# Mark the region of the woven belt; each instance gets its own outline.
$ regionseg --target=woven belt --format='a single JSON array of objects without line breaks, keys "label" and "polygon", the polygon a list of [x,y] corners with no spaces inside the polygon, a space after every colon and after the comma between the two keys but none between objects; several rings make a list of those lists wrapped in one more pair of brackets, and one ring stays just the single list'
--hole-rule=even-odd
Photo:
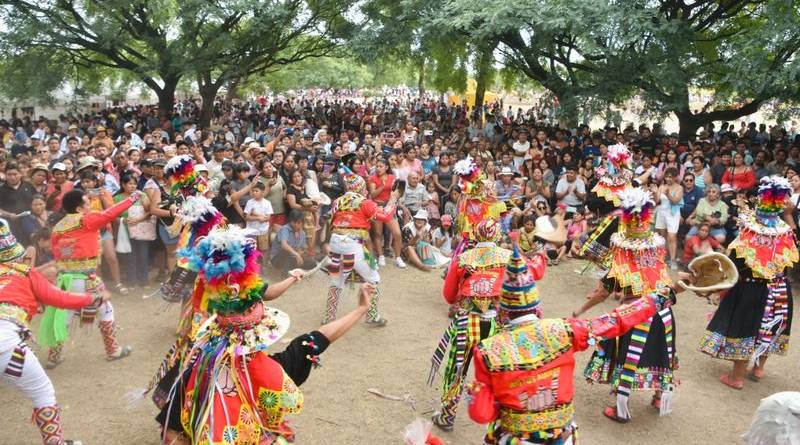
[{"label": "woven belt", "polygon": [[501,409],[500,416],[500,421],[503,429],[512,433],[527,433],[559,428],[563,428],[571,423],[574,415],[574,406],[570,403],[551,410],[539,412],[521,412],[505,409]]},{"label": "woven belt", "polygon": [[78,273],[83,273],[88,274],[96,272],[99,265],[99,261],[97,257],[91,258],[77,259],[64,259],[56,261],[56,267],[59,272]]},{"label": "woven belt", "polygon": [[0,303],[0,320],[5,320],[16,324],[26,330],[30,330],[29,319],[28,313],[22,308],[16,305],[5,303]]}]

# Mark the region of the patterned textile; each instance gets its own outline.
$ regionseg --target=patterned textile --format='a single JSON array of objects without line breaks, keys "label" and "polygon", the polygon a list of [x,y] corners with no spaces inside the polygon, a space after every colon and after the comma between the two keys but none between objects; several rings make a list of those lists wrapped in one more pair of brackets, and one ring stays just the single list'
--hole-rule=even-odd
[{"label": "patterned textile", "polygon": [[98,325],[102,336],[105,350],[108,357],[113,356],[118,353],[121,348],[116,339],[116,326],[114,321],[100,321]]},{"label": "patterned textile", "polygon": [[19,343],[14,349],[8,362],[6,369],[4,370],[4,374],[10,377],[19,378],[22,376],[26,354],[28,350],[28,346],[24,343]]},{"label": "patterned textile", "polygon": [[581,246],[579,251],[579,255],[585,257],[599,266],[606,269],[610,267],[611,263],[611,257],[609,247],[597,241],[609,227],[617,218],[617,214],[609,214],[604,217]]},{"label": "patterned textile", "polygon": [[0,263],[5,263],[20,257],[25,254],[25,248],[17,242],[17,240],[11,232],[8,224],[4,219],[0,219]]},{"label": "patterned textile", "polygon": [[533,443],[539,445],[578,445],[578,428],[573,419],[570,419],[566,427],[557,428],[544,431],[522,432],[513,433],[504,429],[500,421],[491,422],[488,426],[487,433],[484,439],[484,445],[512,445],[528,443]]},{"label": "patterned textile", "polygon": [[765,306],[759,331],[756,343],[756,349],[751,360],[751,365],[754,365],[758,359],[770,350],[772,344],[781,334],[787,326],[789,314],[789,304],[786,281],[781,274],[768,284],[767,304]]},{"label": "patterned textile", "polygon": [[[707,330],[700,342],[700,350],[716,358],[727,360],[750,360],[756,350],[757,341],[756,337],[739,338],[727,338],[718,333]],[[789,335],[780,335],[771,343],[764,355],[785,355],[788,351]]]},{"label": "patterned textile", "polygon": [[504,429],[510,432],[515,433],[549,430],[560,428],[570,423],[574,415],[574,408],[572,402],[546,411],[534,412],[517,412],[507,409],[500,409],[500,422]]},{"label": "patterned textile", "polygon": [[71,259],[66,259],[56,260],[55,264],[57,269],[59,272],[74,273],[80,273],[87,274],[96,272],[100,264],[100,260],[98,256],[93,258],[88,258],[75,260]]},{"label": "patterned textile", "polygon": [[33,420],[40,431],[44,445],[63,445],[64,441],[60,417],[60,408],[57,406],[47,406],[33,410]]},{"label": "patterned textile", "polygon": [[751,270],[755,278],[772,279],[798,261],[797,243],[793,231],[782,221],[778,227],[772,228],[762,226],[757,222],[755,214],[744,215],[743,225],[737,238],[731,243],[730,248],[736,252],[736,256],[744,260],[746,264]]},{"label": "patterned textile", "polygon": [[329,288],[327,301],[326,304],[326,310],[321,324],[326,324],[336,319],[336,315],[339,302],[341,298],[342,289],[336,286],[330,286]]},{"label": "patterned textile", "polygon": [[641,239],[626,239],[624,234],[618,232],[612,236],[611,266],[607,276],[616,280],[620,288],[630,288],[633,295],[640,296],[658,290],[658,285],[672,282],[665,266],[666,251],[664,247],[664,240],[660,235],[654,234],[647,238]]},{"label": "patterned textile", "polygon": [[487,367],[490,372],[497,371],[531,370],[540,368],[558,357],[572,347],[571,330],[561,319],[544,319],[539,322],[526,325],[524,329],[515,329],[508,331],[504,331],[482,342],[480,348],[484,356]]},{"label": "patterned textile", "polygon": [[9,321],[28,331],[30,330],[28,315],[26,311],[18,306],[10,304],[0,303],[0,320]]}]

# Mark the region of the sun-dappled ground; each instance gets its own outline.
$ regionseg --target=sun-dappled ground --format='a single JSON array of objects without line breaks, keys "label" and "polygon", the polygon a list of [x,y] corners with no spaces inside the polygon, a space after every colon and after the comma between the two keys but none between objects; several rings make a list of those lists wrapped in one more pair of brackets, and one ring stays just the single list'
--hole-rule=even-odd
[{"label": "sun-dappled ground", "polygon": [[[383,311],[390,322],[386,328],[377,329],[359,325],[324,354],[322,364],[303,387],[306,408],[294,420],[298,444],[350,445],[355,444],[402,444],[401,430],[417,416],[429,417],[438,396],[437,389],[425,386],[431,355],[447,322],[447,307],[440,296],[441,274],[399,269],[390,264],[382,270]],[[737,444],[761,398],[776,392],[800,389],[800,346],[794,338],[788,356],[769,359],[766,378],[759,383],[748,382],[741,392],[722,386],[716,379],[729,368],[729,363],[710,359],[695,350],[712,306],[692,294],[682,293],[675,309],[681,385],[676,392],[673,415],[661,419],[648,404],[651,393],[635,393],[630,403],[634,420],[623,426],[603,418],[601,409],[612,401],[607,386],[588,385],[576,371],[576,405],[581,444]],[[67,438],[78,438],[88,445],[157,445],[159,441],[154,406],[147,400],[132,408],[126,408],[125,392],[145,386],[171,343],[178,314],[177,306],[163,307],[161,301],[133,295],[113,299],[120,326],[120,339],[134,347],[134,354],[126,360],[106,363],[98,330],[75,332],[65,350],[65,363],[50,372],[61,405]],[[570,261],[549,269],[544,280],[539,283],[546,316],[565,316],[580,305],[593,283],[592,273],[577,274],[584,262]],[[293,319],[287,338],[314,329],[322,318],[327,288],[326,276],[319,274],[295,286],[273,305],[287,311]],[[30,422],[30,404],[20,393],[4,386],[0,391],[0,445],[39,444],[38,433]],[[481,444],[482,427],[471,423],[463,408],[453,433],[440,433],[447,444]],[[355,292],[350,290],[343,302],[340,313],[355,306]],[[406,397],[407,401],[386,400],[366,391],[372,387],[389,396]],[[582,370],[591,353],[578,354],[578,371]],[[613,308],[614,302],[610,299],[589,314]]]}]

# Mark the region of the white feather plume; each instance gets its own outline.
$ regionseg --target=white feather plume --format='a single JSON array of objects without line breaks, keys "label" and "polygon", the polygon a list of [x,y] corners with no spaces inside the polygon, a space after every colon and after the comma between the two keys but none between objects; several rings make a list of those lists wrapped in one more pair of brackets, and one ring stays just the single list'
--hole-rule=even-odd
[{"label": "white feather plume", "polygon": [[760,183],[758,191],[761,192],[768,189],[780,189],[788,191],[792,190],[791,184],[787,178],[776,175],[763,177],[760,181]]},{"label": "white feather plume", "polygon": [[457,175],[461,176],[465,176],[470,174],[475,170],[476,166],[472,158],[468,156],[468,157],[457,162],[454,166],[453,170]]},{"label": "white feather plume", "polygon": [[621,202],[621,207],[632,212],[641,212],[644,207],[648,205],[654,205],[654,203],[649,192],[641,187],[637,187],[633,188],[629,188],[622,191],[618,195]]},{"label": "white feather plume", "polygon": [[178,211],[178,215],[182,222],[187,223],[193,223],[199,220],[204,215],[216,213],[219,211],[213,205],[210,199],[202,196],[189,196],[183,203]]},{"label": "white feather plume", "polygon": [[232,247],[242,245],[248,242],[248,235],[254,234],[253,229],[243,229],[237,226],[232,225],[224,228],[218,227],[212,230],[206,238],[207,242],[209,242],[213,251],[224,251]]},{"label": "white feather plume", "polygon": [[747,445],[800,445],[800,392],[779,392],[761,400],[748,432],[742,436]]},{"label": "white feather plume", "polygon": [[193,161],[192,157],[188,155],[180,155],[178,156],[174,156],[167,161],[165,168],[167,171],[174,170],[182,164],[186,162]]}]

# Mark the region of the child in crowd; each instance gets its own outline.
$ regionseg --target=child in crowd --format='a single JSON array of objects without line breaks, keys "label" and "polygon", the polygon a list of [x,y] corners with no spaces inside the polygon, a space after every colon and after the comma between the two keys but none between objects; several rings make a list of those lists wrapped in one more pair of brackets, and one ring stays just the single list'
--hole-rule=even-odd
[{"label": "child in crowd", "polygon": [[426,208],[430,220],[436,220],[440,219],[440,203],[439,196],[434,183],[430,178],[426,183],[426,191],[428,195],[428,200]]},{"label": "child in crowd", "polygon": [[452,257],[453,243],[453,229],[452,225],[453,221],[452,217],[448,213],[441,216],[440,227],[436,227],[432,236],[433,245],[440,250],[442,254],[448,257]]},{"label": "child in crowd", "polygon": [[262,254],[262,264],[266,265],[268,261],[267,253],[269,250],[269,222],[273,212],[271,204],[264,196],[266,191],[266,186],[260,182],[256,182],[250,191],[250,198],[247,202],[244,209],[246,224],[246,229],[252,230],[257,242],[257,248]]},{"label": "child in crowd", "polygon": [[571,258],[580,246],[580,240],[582,236],[588,232],[588,223],[585,214],[580,212],[575,212],[567,227],[567,241],[565,245],[567,251],[570,252],[566,257]]},{"label": "child in crowd", "polygon": [[448,199],[444,207],[444,213],[448,214],[453,220],[456,220],[458,213],[458,203],[460,196],[460,191],[455,188],[450,191]]}]

